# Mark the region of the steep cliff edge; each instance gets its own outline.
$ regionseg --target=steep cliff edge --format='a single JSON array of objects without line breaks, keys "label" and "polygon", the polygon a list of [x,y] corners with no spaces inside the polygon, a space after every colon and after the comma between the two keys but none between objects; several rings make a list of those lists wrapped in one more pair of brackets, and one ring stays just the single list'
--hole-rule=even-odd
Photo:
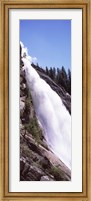
[{"label": "steep cliff edge", "polygon": [[70,94],[67,93],[64,88],[63,88],[59,86],[48,76],[46,74],[45,70],[41,68],[40,67],[33,64],[32,63],[33,68],[35,68],[42,79],[44,79],[51,87],[61,98],[63,102],[63,103],[71,115],[71,98]]},{"label": "steep cliff edge", "polygon": [[[25,76],[23,71],[22,73],[22,64],[21,62],[20,73],[20,180],[23,181],[69,181],[71,178],[71,173],[69,169],[54,155],[49,149],[42,133],[42,131],[37,119],[36,116],[31,96],[29,93],[27,86]],[[57,85],[52,79],[48,77],[44,71],[40,68],[35,67],[40,76],[50,85],[52,89],[58,93],[69,112],[70,114],[71,112],[71,99],[70,95],[66,93],[66,91]]]}]

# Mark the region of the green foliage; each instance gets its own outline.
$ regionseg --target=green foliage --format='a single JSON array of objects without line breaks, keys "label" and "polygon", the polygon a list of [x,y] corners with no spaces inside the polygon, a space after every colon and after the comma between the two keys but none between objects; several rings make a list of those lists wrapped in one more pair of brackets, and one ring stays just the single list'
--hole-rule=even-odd
[{"label": "green foliage", "polygon": [[25,101],[25,107],[29,109],[31,107],[32,103],[32,99],[29,97],[27,97]]},{"label": "green foliage", "polygon": [[50,170],[50,174],[53,175],[56,181],[60,181],[64,180],[64,175],[60,168],[56,166],[52,166]]},{"label": "green foliage", "polygon": [[70,95],[71,93],[71,73],[70,69],[68,69],[68,74],[67,81],[68,91]]},{"label": "green foliage", "polygon": [[32,151],[31,151],[26,143],[22,143],[20,146],[20,152],[23,156],[27,157],[31,157],[32,153]]},{"label": "green foliage", "polygon": [[71,72],[68,68],[68,72],[67,73],[65,69],[62,65],[62,68],[57,68],[57,70],[54,66],[53,68],[51,67],[50,66],[49,70],[47,66],[45,71],[48,76],[52,79],[60,86],[64,88],[66,92],[67,91],[71,96]]},{"label": "green foliage", "polygon": [[65,69],[63,65],[61,68],[50,67],[49,69],[46,65],[46,69],[45,70],[40,67],[39,66],[37,62],[37,65],[35,65],[32,63],[31,65],[36,69],[41,71],[39,72],[42,72],[47,75],[53,80],[60,86],[64,88],[66,92],[68,92],[71,96],[71,72],[68,68],[68,72],[67,73]]},{"label": "green foliage", "polygon": [[49,71],[47,66],[46,69],[46,73],[48,76]]},{"label": "green foliage", "polygon": [[31,95],[28,89],[28,86],[26,89],[26,93],[25,106],[24,110],[20,115],[21,120],[24,126],[26,131],[27,131],[35,138],[36,142],[42,144],[43,134],[42,136],[42,131],[38,123],[35,112],[34,113],[34,108]]},{"label": "green foliage", "polygon": [[30,120],[28,124],[25,124],[25,129],[31,134],[33,134],[31,135],[35,138],[36,142],[40,143],[43,138],[42,132],[38,124],[36,117],[34,117],[31,119]]},{"label": "green foliage", "polygon": [[62,86],[63,88],[64,86],[64,88],[67,92],[67,75],[64,67],[62,66],[61,70],[59,72],[59,77],[58,84]]}]

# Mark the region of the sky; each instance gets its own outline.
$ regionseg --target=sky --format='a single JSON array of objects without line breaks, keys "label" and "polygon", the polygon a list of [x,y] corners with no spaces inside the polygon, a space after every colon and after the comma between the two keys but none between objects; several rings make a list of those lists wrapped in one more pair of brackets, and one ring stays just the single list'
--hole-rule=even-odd
[{"label": "sky", "polygon": [[20,20],[20,41],[22,41],[24,45],[24,46],[28,48],[28,52],[30,56],[38,58],[37,59],[37,63],[43,68],[45,68],[47,66],[48,68],[53,67],[60,68],[63,66],[65,67],[66,71],[69,69],[71,69],[71,20]]}]

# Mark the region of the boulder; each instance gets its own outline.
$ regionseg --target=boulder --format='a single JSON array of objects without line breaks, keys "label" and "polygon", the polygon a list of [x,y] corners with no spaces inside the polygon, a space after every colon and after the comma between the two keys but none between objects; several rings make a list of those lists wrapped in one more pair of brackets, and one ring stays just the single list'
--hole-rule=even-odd
[{"label": "boulder", "polygon": [[20,100],[20,111],[24,110],[25,104],[25,102],[21,100],[21,97]]},{"label": "boulder", "polygon": [[22,176],[24,176],[25,177],[29,171],[30,165],[27,163],[26,162],[24,168],[22,172]]},{"label": "boulder", "polygon": [[53,181],[53,179],[52,179],[48,176],[42,176],[40,180],[41,181]]}]

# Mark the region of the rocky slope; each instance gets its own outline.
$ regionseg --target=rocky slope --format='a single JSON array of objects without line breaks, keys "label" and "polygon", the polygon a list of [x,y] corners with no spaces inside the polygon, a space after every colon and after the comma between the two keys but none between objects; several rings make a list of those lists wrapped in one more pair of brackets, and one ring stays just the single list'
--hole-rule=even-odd
[{"label": "rocky slope", "polygon": [[51,87],[55,92],[56,90],[56,92],[61,98],[63,102],[63,103],[71,115],[71,97],[65,90],[65,89],[57,85],[50,77],[46,75],[45,70],[41,68],[40,67],[33,64],[32,65],[37,71],[41,78],[45,80]]},{"label": "rocky slope", "polygon": [[[31,96],[28,91],[25,78],[24,71],[22,73],[22,61],[20,64],[20,180],[23,181],[69,181],[71,178],[71,173],[69,169],[50,151],[45,140],[38,122],[34,109]],[[44,70],[35,66],[34,66],[39,74],[51,87],[54,90],[58,93],[66,107],[69,111],[71,114],[70,104],[71,100],[70,95],[68,95],[65,91],[65,90],[60,87],[45,74]]]}]

